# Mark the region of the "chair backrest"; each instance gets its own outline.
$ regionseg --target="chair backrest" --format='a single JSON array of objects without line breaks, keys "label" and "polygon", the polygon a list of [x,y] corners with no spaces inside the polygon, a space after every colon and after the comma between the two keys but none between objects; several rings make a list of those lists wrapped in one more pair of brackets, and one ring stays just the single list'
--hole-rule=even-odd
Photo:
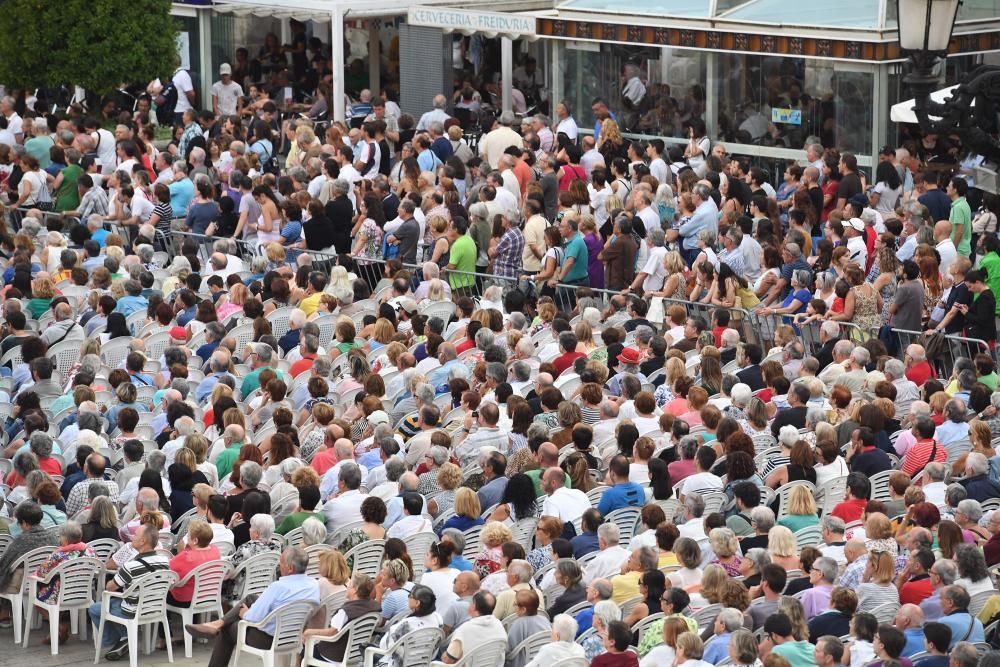
[{"label": "chair backrest", "polygon": [[26,553],[19,558],[10,565],[10,571],[13,572],[23,567],[25,574],[22,581],[21,592],[23,593],[27,590],[29,579],[29,575],[37,571],[48,559],[54,551],[54,547],[45,546],[37,548]]},{"label": "chair backrest", "polygon": [[426,667],[430,662],[444,636],[443,632],[440,628],[432,627],[423,627],[408,633],[399,639],[396,643],[397,649],[401,654],[401,660],[397,664],[401,667]]},{"label": "chair backrest", "polygon": [[407,553],[412,554],[421,554],[418,558],[413,558],[414,571],[414,580],[418,580],[424,572],[426,568],[423,555],[429,551],[430,547],[437,539],[436,533],[427,531],[416,533],[403,539],[407,546]]},{"label": "chair backrest", "polygon": [[526,553],[531,550],[531,546],[538,519],[534,517],[530,517],[519,520],[512,528],[513,541],[521,544],[524,548]]},{"label": "chair backrest", "polygon": [[300,527],[292,530],[285,534],[285,543],[289,546],[302,546],[303,540],[302,529]]},{"label": "chair backrest", "polygon": [[901,605],[892,603],[888,603],[877,606],[869,611],[881,623],[891,623],[899,609]]},{"label": "chair backrest", "polygon": [[519,664],[526,664],[534,659],[544,646],[552,641],[550,631],[542,631],[529,636],[523,640],[510,652],[509,657],[512,660],[520,655]]},{"label": "chair backrest", "polygon": [[[484,643],[465,654],[457,664],[466,667],[495,667],[502,662],[506,653],[507,645],[507,641],[500,639],[496,639]],[[551,633],[538,633],[545,634],[551,636]],[[533,653],[530,657],[534,657]]]},{"label": "chair backrest", "polygon": [[137,596],[135,618],[139,624],[158,622],[165,618],[168,591],[176,584],[178,579],[176,574],[169,570],[161,570],[144,575],[133,581],[130,587],[131,591],[125,591]]},{"label": "chair backrest", "polygon": [[242,570],[244,574],[243,590],[240,598],[252,595],[260,595],[275,579],[280,560],[280,554],[276,552],[267,552],[258,554],[244,561],[236,571]]},{"label": "chair backrest", "polygon": [[[273,635],[272,652],[276,654],[287,653],[297,653],[301,650],[302,642],[302,634],[306,624],[316,609],[316,605],[309,601],[295,601],[286,604],[276,609],[269,615],[275,622],[275,627]],[[267,618],[262,623],[267,623]]]},{"label": "chair backrest", "polygon": [[636,527],[641,514],[641,508],[635,507],[622,507],[607,514],[606,521],[613,521],[619,527],[619,541],[626,544],[631,540],[635,533]]},{"label": "chair backrest", "polygon": [[817,547],[822,541],[822,533],[820,527],[817,525],[807,527],[795,532],[796,543],[800,549],[807,546]]},{"label": "chair backrest", "polygon": [[344,555],[350,561],[353,557],[353,565],[352,572],[362,572],[374,578],[378,574],[384,553],[385,545],[385,540],[369,540],[357,545]]},{"label": "chair backrest", "polygon": [[51,582],[58,576],[60,583],[57,605],[61,607],[79,607],[93,602],[94,583],[100,573],[104,571],[104,564],[100,559],[89,557],[78,557],[62,563],[51,571]]},{"label": "chair backrest", "polygon": [[[589,663],[585,657],[571,657],[558,660],[551,664],[549,667],[588,667]],[[582,635],[580,639],[584,638]]]},{"label": "chair backrest", "polygon": [[361,665],[363,661],[364,648],[371,643],[374,632],[381,620],[381,613],[373,612],[358,617],[349,622],[342,630],[348,630],[346,646],[343,665]]},{"label": "chair backrest", "polygon": [[332,546],[325,544],[319,544],[306,547],[305,551],[309,558],[309,562],[306,573],[310,577],[319,578],[319,557],[323,552],[333,550]]},{"label": "chair backrest", "polygon": [[585,493],[593,508],[597,507],[603,494],[609,487],[605,485],[600,485]]},{"label": "chair backrest", "polygon": [[635,623],[632,628],[633,633],[641,639],[646,629],[651,625],[665,616],[662,612],[657,612],[649,615]]},{"label": "chair backrest", "polygon": [[466,541],[466,545],[463,551],[463,557],[468,560],[474,560],[478,554],[480,549],[480,535],[482,530],[482,526],[475,526],[463,532]]},{"label": "chair backrest", "polygon": [[89,542],[88,545],[94,552],[97,558],[102,562],[106,562],[122,545],[116,540],[105,538],[101,538]]},{"label": "chair backrest", "polygon": [[188,576],[194,580],[194,586],[190,606],[193,612],[215,610],[220,608],[222,600],[222,585],[231,568],[228,562],[220,560],[203,563],[190,572]]},{"label": "chair backrest", "polygon": [[892,470],[882,471],[871,476],[869,480],[871,485],[871,499],[887,502],[891,499],[889,489],[889,480]]},{"label": "chair backrest", "polygon": [[692,619],[698,624],[699,628],[707,627],[711,625],[716,617],[723,608],[721,604],[710,604],[691,615]]},{"label": "chair backrest", "polygon": [[333,593],[325,598],[322,603],[326,610],[326,618],[325,627],[330,627],[330,622],[333,617],[340,609],[344,604],[346,600],[347,590],[344,589]]},{"label": "chair backrest", "polygon": [[624,601],[620,606],[623,618],[624,617],[628,616],[634,608],[644,601],[641,596],[635,596]]}]

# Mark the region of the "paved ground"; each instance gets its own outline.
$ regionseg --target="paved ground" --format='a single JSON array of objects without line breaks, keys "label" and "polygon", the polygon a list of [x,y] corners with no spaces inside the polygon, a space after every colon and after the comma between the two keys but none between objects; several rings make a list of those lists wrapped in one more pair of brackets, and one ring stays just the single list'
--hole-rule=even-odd
[{"label": "paved ground", "polygon": [[[64,667],[81,667],[93,665],[94,655],[92,636],[89,632],[86,643],[75,636],[71,636],[66,644],[61,645],[58,656],[52,656],[48,645],[41,644],[47,633],[47,627],[32,631],[28,648],[15,647],[12,629],[0,630],[0,667],[38,667],[45,665]],[[174,667],[203,667],[208,661],[210,653],[210,645],[195,642],[193,649],[193,658],[185,659],[183,644],[173,644]],[[140,647],[137,664],[141,667],[164,667],[170,664],[165,650],[155,651],[147,657]],[[102,652],[101,666],[120,665],[129,666],[128,657],[116,663],[104,661]],[[257,662],[249,667],[257,667],[260,661],[252,661],[248,658],[245,662]],[[144,643],[140,640],[140,646]]]}]

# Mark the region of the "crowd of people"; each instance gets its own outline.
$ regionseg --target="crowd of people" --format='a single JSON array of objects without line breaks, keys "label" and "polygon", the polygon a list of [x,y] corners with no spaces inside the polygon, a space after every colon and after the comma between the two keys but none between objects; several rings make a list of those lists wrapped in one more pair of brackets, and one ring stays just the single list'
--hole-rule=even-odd
[{"label": "crowd of people", "polygon": [[[133,615],[146,577],[173,571],[170,606],[190,606],[196,568],[224,560],[226,615],[175,630],[212,642],[211,667],[228,665],[242,619],[248,645],[268,648],[276,625],[262,622],[294,601],[316,605],[305,631],[318,660],[343,663],[347,646],[339,631],[374,612],[384,666],[401,665],[410,634],[437,628],[437,656],[448,664],[503,642],[509,667],[537,667],[566,659],[595,667],[736,665],[957,667],[1000,664],[990,646],[1000,602],[992,568],[1000,564],[1000,395],[994,356],[1000,257],[993,197],[971,190],[965,177],[916,161],[907,148],[883,151],[870,179],[861,173],[855,156],[808,143],[801,163],[774,175],[708,140],[695,121],[686,147],[625,139],[605,102],[594,100],[594,133],[581,134],[567,103],[520,123],[508,112],[471,145],[443,94],[418,120],[362,90],[368,109],[351,125],[280,118],[272,102],[230,97],[232,68],[225,66],[212,111],[183,108],[174,141],[156,146],[144,111],[122,118],[112,133],[91,118],[21,118],[10,99],[0,100],[0,176],[10,215],[0,240],[3,268],[0,388],[10,407],[4,414],[0,589],[26,590],[25,554],[51,548],[40,577],[78,557],[97,556],[107,563],[107,591],[126,591],[106,611],[95,601],[89,618]],[[939,334],[984,341],[984,352],[942,363]],[[123,625],[104,623],[105,658],[122,660],[131,650]],[[247,568],[262,561],[278,569],[266,590],[244,596]],[[38,600],[57,597],[60,581],[50,576]],[[364,572],[367,548],[379,549],[380,565]],[[520,643],[540,634],[550,639],[529,651]]]}]

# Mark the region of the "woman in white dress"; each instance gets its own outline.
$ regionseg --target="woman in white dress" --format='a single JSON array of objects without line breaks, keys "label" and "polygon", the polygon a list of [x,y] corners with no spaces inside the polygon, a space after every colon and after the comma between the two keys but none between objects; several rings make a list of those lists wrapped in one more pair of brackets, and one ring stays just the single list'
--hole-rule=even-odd
[{"label": "woman in white dress", "polygon": [[436,606],[441,609],[446,609],[459,598],[453,591],[454,582],[460,571],[450,566],[455,549],[455,545],[450,542],[437,542],[431,544],[425,559],[426,570],[420,580],[420,584],[428,587],[434,592],[436,599]]}]

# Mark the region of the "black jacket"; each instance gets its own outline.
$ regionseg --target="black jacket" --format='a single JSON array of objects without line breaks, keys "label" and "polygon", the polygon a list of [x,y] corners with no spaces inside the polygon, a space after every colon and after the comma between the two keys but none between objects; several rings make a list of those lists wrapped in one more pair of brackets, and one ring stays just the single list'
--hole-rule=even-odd
[{"label": "black jacket", "polygon": [[965,335],[969,338],[979,339],[988,342],[996,341],[996,322],[995,318],[996,306],[995,295],[988,289],[979,294],[979,298],[975,299],[969,309],[966,319]]},{"label": "black jacket", "polygon": [[548,608],[547,612],[550,618],[555,618],[555,615],[562,613],[571,607],[586,600],[587,596],[586,588],[579,584],[576,586],[568,589],[556,599],[554,603]]},{"label": "black jacket", "polygon": [[351,233],[353,226],[354,209],[352,203],[345,194],[328,201],[325,207],[326,216],[329,220],[333,244],[338,254],[349,254],[351,250]]},{"label": "black jacket", "polygon": [[808,622],[808,626],[810,635],[809,641],[815,643],[819,637],[826,635],[832,635],[838,637],[848,634],[849,630],[850,616],[846,615],[839,611],[833,610],[819,614]]},{"label": "black jacket", "polygon": [[382,204],[385,220],[390,221],[394,220],[398,215],[398,208],[400,204],[400,198],[394,193],[390,193],[387,197],[383,199]]},{"label": "black jacket", "polygon": [[740,371],[736,374],[741,382],[748,385],[752,391],[757,391],[765,387],[760,367],[755,364],[747,367]]},{"label": "black jacket", "polygon": [[305,222],[303,226],[304,234],[308,250],[316,251],[320,251],[335,245],[335,236],[333,225],[330,220],[325,214],[321,216],[316,216]]},{"label": "black jacket", "polygon": [[968,494],[968,498],[983,502],[988,499],[1000,497],[1000,488],[985,474],[981,474],[961,480],[959,483],[965,488]]},{"label": "black jacket", "polygon": [[798,429],[804,428],[807,410],[807,406],[792,407],[779,411],[772,422],[771,427],[772,434],[777,438],[782,426],[791,425]]},{"label": "black jacket", "polygon": [[829,340],[821,346],[815,355],[815,357],[819,364],[819,370],[821,371],[833,362],[833,348],[840,339],[839,338],[835,338]]}]

